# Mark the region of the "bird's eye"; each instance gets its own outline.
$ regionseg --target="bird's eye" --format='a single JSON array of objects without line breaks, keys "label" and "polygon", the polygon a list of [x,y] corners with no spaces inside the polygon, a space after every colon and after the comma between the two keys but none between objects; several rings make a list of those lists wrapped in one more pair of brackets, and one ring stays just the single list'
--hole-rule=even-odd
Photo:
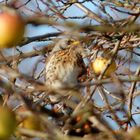
[{"label": "bird's eye", "polygon": [[73,40],[71,40],[71,39],[67,41],[68,46],[69,45],[75,41]]}]

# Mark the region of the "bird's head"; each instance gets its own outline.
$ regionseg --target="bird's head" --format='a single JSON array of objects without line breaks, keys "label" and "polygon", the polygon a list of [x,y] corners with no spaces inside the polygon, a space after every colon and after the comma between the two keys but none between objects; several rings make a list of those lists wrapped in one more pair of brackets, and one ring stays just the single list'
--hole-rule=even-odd
[{"label": "bird's head", "polygon": [[52,53],[62,50],[69,49],[74,52],[78,53],[82,55],[82,57],[87,57],[85,56],[89,55],[90,51],[86,48],[85,49],[85,44],[81,41],[77,39],[71,38],[64,38],[57,42],[54,48],[53,47]]}]

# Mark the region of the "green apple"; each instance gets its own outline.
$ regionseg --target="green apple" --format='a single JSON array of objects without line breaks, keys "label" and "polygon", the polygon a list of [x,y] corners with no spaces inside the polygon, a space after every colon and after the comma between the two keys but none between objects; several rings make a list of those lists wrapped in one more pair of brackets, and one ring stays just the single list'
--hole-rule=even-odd
[{"label": "green apple", "polygon": [[14,133],[16,126],[16,118],[14,113],[6,107],[4,107],[0,106],[0,140],[8,140],[11,135],[12,134]]},{"label": "green apple", "polygon": [[[98,57],[95,59],[96,60],[92,62],[92,68],[95,74],[99,75],[100,73],[101,75],[102,70],[105,69],[107,62],[108,64],[109,59],[102,57]],[[104,75],[105,76],[109,77],[111,74],[111,73],[115,72],[115,71],[117,67],[115,62],[114,60],[110,66],[109,66]]]}]

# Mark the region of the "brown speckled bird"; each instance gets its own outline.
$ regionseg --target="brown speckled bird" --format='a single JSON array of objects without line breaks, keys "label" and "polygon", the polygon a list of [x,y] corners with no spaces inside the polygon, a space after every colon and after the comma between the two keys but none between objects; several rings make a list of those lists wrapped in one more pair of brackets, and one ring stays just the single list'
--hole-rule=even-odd
[{"label": "brown speckled bird", "polygon": [[78,77],[82,75],[86,70],[83,58],[87,53],[85,52],[87,52],[82,43],[80,43],[80,41],[73,39],[65,39],[67,38],[60,40],[57,44],[53,49],[50,55],[47,59],[46,64],[46,86],[52,91],[56,94],[60,94],[62,96],[67,96],[72,91],[78,91],[78,89],[74,88],[75,86],[78,82]]}]

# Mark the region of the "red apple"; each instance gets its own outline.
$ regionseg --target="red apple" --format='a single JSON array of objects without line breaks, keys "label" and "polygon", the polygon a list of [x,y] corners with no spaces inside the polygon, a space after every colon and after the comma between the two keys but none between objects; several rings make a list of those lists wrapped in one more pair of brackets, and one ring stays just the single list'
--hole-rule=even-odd
[{"label": "red apple", "polygon": [[1,10],[0,13],[0,48],[6,48],[13,47],[19,43],[22,39],[24,34],[25,28],[25,24],[23,20],[19,14],[15,10],[11,8],[4,7],[0,9]]}]

